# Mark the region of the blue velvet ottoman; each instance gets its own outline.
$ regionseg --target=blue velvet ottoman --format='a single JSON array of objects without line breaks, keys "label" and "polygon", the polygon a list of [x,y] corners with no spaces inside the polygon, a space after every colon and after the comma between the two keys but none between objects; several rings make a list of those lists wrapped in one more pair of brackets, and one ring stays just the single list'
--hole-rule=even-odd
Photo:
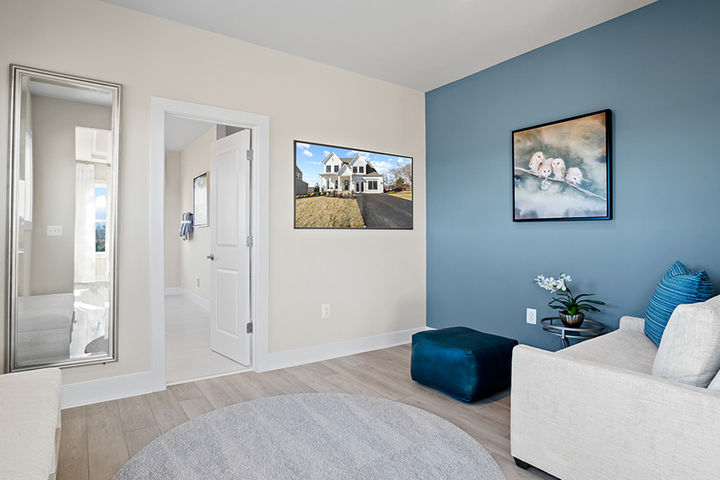
[{"label": "blue velvet ottoman", "polygon": [[518,344],[516,340],[481,332],[465,327],[454,327],[425,331],[414,334],[412,338],[411,374],[413,380],[446,393],[461,401],[472,402],[507,388],[510,386],[512,349]]}]

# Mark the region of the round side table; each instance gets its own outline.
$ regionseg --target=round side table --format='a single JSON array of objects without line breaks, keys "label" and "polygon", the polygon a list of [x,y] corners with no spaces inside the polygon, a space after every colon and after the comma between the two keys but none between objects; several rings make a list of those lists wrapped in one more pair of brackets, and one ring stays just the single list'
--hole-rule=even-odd
[{"label": "round side table", "polygon": [[580,327],[566,327],[558,317],[547,317],[540,320],[543,330],[551,334],[560,337],[563,348],[570,347],[570,339],[586,339],[595,337],[601,335],[605,329],[605,325],[599,322],[586,318]]}]

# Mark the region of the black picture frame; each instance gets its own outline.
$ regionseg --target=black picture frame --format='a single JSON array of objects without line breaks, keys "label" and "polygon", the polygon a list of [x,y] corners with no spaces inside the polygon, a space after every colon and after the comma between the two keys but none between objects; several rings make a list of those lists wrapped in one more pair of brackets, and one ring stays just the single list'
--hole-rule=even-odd
[{"label": "black picture frame", "polygon": [[[193,227],[209,227],[209,172],[205,172],[193,178]],[[204,188],[204,192],[199,192],[199,188]],[[204,179],[204,184],[199,183]]]},{"label": "black picture frame", "polygon": [[[613,214],[612,188],[613,184],[612,173],[613,158],[612,125],[612,109],[607,109],[596,111],[519,129],[511,131],[511,170],[513,222],[562,221],[595,220],[612,220]],[[527,169],[518,166],[518,158],[516,158],[518,140],[521,135],[530,133],[536,130],[572,122],[576,122],[596,116],[602,117],[604,124],[604,151],[605,175],[604,196],[583,187],[584,178],[579,164],[568,168],[568,174],[571,167],[580,170],[579,181],[566,179],[562,188],[571,188],[591,198],[604,199],[604,211],[599,214],[578,215],[535,216],[528,214],[520,214],[518,207],[518,179],[529,175],[557,186],[561,184],[555,172],[545,177],[531,171],[531,163]],[[547,173],[546,168],[542,173]]]},{"label": "black picture frame", "polygon": [[[410,185],[411,189],[411,196],[409,209],[410,213],[410,220],[408,226],[385,227],[387,226],[370,226],[366,224],[364,227],[334,226],[298,226],[297,221],[297,196],[295,187],[293,191],[293,228],[296,230],[345,230],[349,231],[368,230],[414,230],[414,183],[411,179]],[[414,178],[414,159],[412,156],[376,151],[367,149],[315,142],[297,139],[293,141],[293,169],[294,181],[297,179],[296,167],[298,167],[298,144],[302,144],[307,145],[326,148],[331,150],[335,149],[345,151],[351,151],[376,155],[406,159],[410,160],[410,179]],[[364,208],[360,207],[362,212]]]}]

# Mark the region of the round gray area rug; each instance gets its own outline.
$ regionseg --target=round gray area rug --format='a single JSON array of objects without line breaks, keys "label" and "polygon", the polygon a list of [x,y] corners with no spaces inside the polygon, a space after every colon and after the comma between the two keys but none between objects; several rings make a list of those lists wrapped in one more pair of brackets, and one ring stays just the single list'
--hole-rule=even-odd
[{"label": "round gray area rug", "polygon": [[211,479],[394,479],[422,479],[505,480],[502,472],[490,454],[473,438],[450,422],[423,410],[393,401],[357,395],[326,393],[309,393],[273,397],[244,402],[199,416],[160,436],[129,460],[116,475],[116,480],[161,479],[186,480]]}]

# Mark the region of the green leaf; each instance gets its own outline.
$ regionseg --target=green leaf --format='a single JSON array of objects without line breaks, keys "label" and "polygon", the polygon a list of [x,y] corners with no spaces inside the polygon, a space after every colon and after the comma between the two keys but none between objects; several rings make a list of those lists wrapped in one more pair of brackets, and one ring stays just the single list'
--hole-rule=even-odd
[{"label": "green leaf", "polygon": [[583,300],[578,302],[576,303],[579,304],[585,304],[589,305],[595,303],[588,300]]},{"label": "green leaf", "polygon": [[548,305],[553,308],[566,308],[570,305],[569,302],[561,300],[561,299],[554,298]]}]

